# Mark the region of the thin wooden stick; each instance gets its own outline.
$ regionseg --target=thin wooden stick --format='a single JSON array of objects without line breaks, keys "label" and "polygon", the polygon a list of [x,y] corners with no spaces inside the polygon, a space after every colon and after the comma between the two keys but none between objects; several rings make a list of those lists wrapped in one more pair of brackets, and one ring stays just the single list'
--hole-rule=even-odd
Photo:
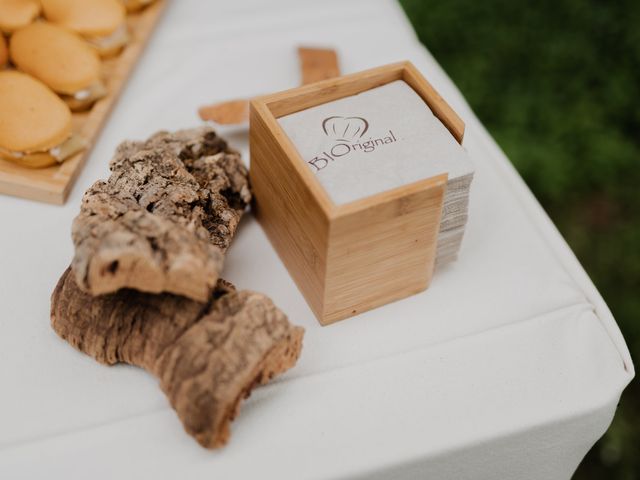
[{"label": "thin wooden stick", "polygon": [[212,121],[221,125],[227,125],[240,124],[248,121],[249,115],[249,100],[245,99],[237,99],[200,107],[198,112],[201,119],[207,121]]}]

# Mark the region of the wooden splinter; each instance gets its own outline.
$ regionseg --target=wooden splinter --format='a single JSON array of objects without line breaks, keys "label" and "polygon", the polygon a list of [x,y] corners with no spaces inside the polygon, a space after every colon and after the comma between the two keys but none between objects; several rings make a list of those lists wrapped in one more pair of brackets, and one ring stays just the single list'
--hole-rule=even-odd
[{"label": "wooden splinter", "polygon": [[93,297],[79,288],[71,271],[67,269],[60,279],[52,295],[51,324],[56,333],[76,348],[104,364],[112,365],[121,362],[141,367],[155,375],[187,432],[206,448],[216,448],[225,445],[230,435],[230,423],[238,413],[240,402],[257,386],[292,367],[299,356],[304,329],[291,325],[284,314],[264,295],[247,291],[239,291],[221,279],[205,304],[172,294],[150,294],[127,289],[111,294]]}]

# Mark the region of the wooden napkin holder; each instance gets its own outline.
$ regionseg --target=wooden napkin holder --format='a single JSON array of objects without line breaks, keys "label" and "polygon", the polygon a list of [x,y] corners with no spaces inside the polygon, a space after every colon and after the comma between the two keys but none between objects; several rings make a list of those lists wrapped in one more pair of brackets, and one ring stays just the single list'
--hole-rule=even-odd
[{"label": "wooden napkin holder", "polygon": [[404,80],[425,102],[458,142],[462,142],[465,124],[410,62],[401,62],[260,97],[250,102],[250,142],[251,160],[250,177],[254,193],[256,215],[272,244],[321,324],[325,325],[425,290],[432,278],[437,239],[447,178],[446,174],[418,181],[345,204],[335,205],[303,160],[276,119],[283,116],[371,89],[398,80]]}]

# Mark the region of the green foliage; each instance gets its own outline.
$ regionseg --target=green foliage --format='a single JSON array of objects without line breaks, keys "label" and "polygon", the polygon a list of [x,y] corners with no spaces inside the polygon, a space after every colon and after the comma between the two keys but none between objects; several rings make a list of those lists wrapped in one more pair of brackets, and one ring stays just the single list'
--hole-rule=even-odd
[{"label": "green foliage", "polygon": [[[459,87],[479,117],[505,151],[565,237],[611,308],[636,359],[640,357],[640,4],[637,0],[610,1],[550,0],[534,2],[451,0],[444,2],[432,0],[400,0],[419,36]],[[575,475],[576,479],[640,479],[640,389],[636,380],[625,392],[612,427],[586,458]]]}]

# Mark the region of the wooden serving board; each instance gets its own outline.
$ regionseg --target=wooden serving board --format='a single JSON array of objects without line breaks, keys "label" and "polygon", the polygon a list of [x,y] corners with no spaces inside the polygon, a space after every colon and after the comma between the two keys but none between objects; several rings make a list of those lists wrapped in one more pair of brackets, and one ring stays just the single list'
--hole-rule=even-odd
[{"label": "wooden serving board", "polygon": [[97,102],[89,111],[73,114],[73,129],[88,141],[88,148],[59,165],[41,169],[31,169],[0,159],[0,193],[55,204],[64,204],[72,186],[88,158],[100,132],[119,96],[127,79],[134,67],[165,7],[168,0],[159,0],[142,11],[127,15],[127,22],[131,39],[120,55],[103,61],[103,74],[105,83],[109,92],[107,96]]}]

